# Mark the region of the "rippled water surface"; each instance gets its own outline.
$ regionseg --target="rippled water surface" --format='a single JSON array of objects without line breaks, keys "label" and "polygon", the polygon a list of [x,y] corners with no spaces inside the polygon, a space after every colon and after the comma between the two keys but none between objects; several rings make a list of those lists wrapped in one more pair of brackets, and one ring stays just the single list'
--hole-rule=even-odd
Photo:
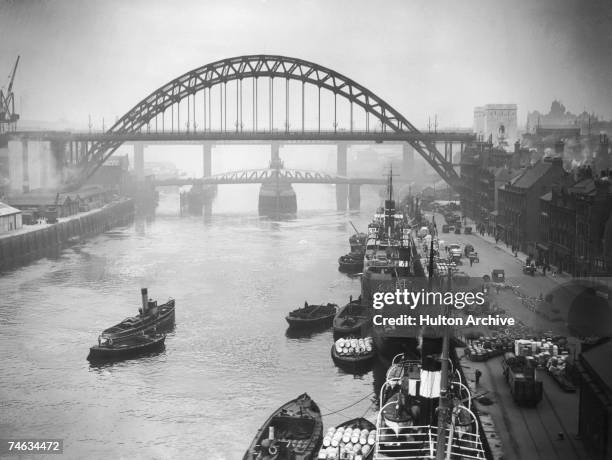
[{"label": "rippled water surface", "polygon": [[[43,259],[0,276],[0,437],[64,438],[66,458],[164,458],[241,459],[257,429],[276,407],[306,391],[319,403],[323,413],[332,412],[365,397],[363,401],[344,411],[324,418],[326,427],[365,413],[371,405],[372,373],[355,378],[335,368],[330,357],[331,331],[299,339],[286,337],[285,312],[301,305],[304,301],[346,303],[350,295],[359,295],[359,281],[337,272],[337,258],[348,251],[349,220],[364,229],[378,201],[376,193],[364,197],[361,215],[334,212],[334,187],[297,186],[299,214],[295,220],[274,222],[256,216],[256,187],[221,188],[212,218],[177,217],[178,192],[165,190],[155,217],[109,232],[62,251],[58,259]],[[93,368],[85,359],[101,330],[138,311],[140,288],[147,286],[152,297],[162,301],[172,295],[177,303],[176,328],[166,339],[166,350],[159,355]]]}]

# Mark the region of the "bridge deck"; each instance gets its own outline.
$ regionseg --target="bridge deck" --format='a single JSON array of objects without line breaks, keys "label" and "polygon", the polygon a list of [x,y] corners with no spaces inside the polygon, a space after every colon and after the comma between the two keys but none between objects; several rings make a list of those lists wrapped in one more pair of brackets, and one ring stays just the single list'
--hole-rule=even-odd
[{"label": "bridge deck", "polygon": [[296,142],[377,142],[406,142],[411,141],[467,143],[475,140],[474,134],[465,132],[419,132],[343,131],[246,131],[239,132],[235,131],[147,132],[114,133],[102,132],[39,131],[19,131],[9,134],[16,137],[46,140],[90,142],[105,141],[138,142],[163,142],[200,143],[204,141],[225,142],[242,142],[246,141],[266,143],[271,141]]}]

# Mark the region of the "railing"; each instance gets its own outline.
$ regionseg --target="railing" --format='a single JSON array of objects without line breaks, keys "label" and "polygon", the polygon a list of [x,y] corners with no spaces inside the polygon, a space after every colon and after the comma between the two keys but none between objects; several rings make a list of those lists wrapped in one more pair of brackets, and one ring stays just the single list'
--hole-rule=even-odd
[{"label": "railing", "polygon": [[[399,435],[391,428],[377,425],[377,436],[373,460],[386,460],[392,458],[397,460],[406,459],[436,459],[438,439],[437,428],[431,425],[402,427]],[[479,434],[465,432],[455,433],[455,426],[445,429],[446,434],[444,445],[446,450],[445,458],[449,459],[458,458],[473,460],[482,460],[486,458]]]}]

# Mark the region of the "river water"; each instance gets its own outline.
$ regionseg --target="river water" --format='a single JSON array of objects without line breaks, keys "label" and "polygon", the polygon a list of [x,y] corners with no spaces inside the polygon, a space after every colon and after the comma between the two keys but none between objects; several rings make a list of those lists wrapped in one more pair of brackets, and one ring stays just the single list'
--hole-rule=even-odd
[{"label": "river water", "polygon": [[[64,438],[64,458],[77,459],[240,459],[263,421],[281,404],[307,391],[327,414],[364,399],[341,412],[324,417],[325,427],[367,413],[372,418],[373,373],[355,377],[335,368],[330,356],[331,330],[300,339],[286,337],[285,313],[308,302],[333,302],[341,305],[360,293],[359,281],[337,272],[337,257],[349,251],[348,238],[352,232],[349,219],[364,230],[379,201],[376,191],[362,191],[362,213],[336,213],[334,186],[296,186],[299,214],[294,220],[272,221],[257,217],[257,186],[220,186],[212,217],[178,217],[178,190],[163,190],[156,214],[63,250],[57,259],[44,259],[0,275],[0,438]],[[176,328],[166,339],[166,350],[158,355],[92,368],[85,358],[101,330],[138,311],[141,287],[148,287],[151,297],[164,302],[170,295],[176,299]]]}]

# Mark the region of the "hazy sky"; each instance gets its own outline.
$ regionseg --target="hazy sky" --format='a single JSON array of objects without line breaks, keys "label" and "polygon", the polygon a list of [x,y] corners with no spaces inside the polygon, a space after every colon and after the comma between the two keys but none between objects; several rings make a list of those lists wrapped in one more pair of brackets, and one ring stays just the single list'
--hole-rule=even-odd
[{"label": "hazy sky", "polygon": [[279,54],[306,59],[342,72],[382,97],[418,127],[425,127],[429,115],[438,114],[441,126],[472,126],[473,106],[489,103],[518,103],[520,124],[524,124],[527,110],[548,111],[552,99],[559,98],[573,113],[588,110],[612,119],[612,2],[601,0],[416,0],[390,1],[358,0],[247,0],[243,1],[69,0],[0,0],[0,85],[4,86],[17,54],[22,56],[14,87],[23,119],[53,121],[64,119],[86,125],[88,113],[98,123],[104,117],[112,122],[153,90],[190,69],[223,58],[248,54]]}]

